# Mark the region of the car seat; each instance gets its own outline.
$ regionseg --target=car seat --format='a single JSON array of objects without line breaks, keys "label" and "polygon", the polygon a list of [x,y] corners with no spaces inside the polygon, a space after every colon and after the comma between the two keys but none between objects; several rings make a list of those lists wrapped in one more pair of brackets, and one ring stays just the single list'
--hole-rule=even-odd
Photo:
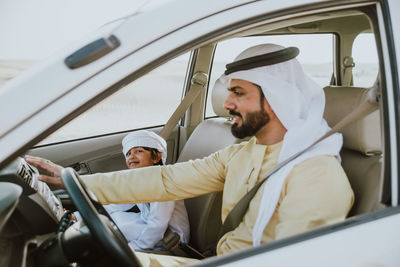
[{"label": "car seat", "polygon": [[[229,113],[222,107],[229,92],[222,87],[212,91],[212,104],[214,112],[219,117],[206,119],[197,126],[186,143],[179,156],[177,162],[181,162],[193,159],[203,158],[213,153],[230,145],[244,141],[234,137],[230,130],[232,123],[229,117]],[[185,200],[185,204],[188,214],[190,226],[190,245],[197,250],[207,256],[211,256],[216,246],[218,235],[221,225],[221,214],[222,192],[217,193],[213,193]]]},{"label": "car seat", "polygon": [[[379,110],[377,110],[367,116],[352,123],[342,130],[343,138],[343,148],[341,152],[342,165],[349,180],[355,194],[355,202],[349,216],[357,215],[373,211],[381,208],[380,199],[382,188],[383,178],[381,173],[382,161],[381,128]],[[344,86],[329,86],[324,88],[326,97],[325,118],[330,126],[332,127],[353,110],[362,103],[367,100],[368,88]]]}]

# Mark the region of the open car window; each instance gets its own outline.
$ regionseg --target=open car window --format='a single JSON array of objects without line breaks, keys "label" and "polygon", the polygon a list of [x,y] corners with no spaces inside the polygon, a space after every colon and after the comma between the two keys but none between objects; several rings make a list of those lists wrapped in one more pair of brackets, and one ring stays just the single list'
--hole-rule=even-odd
[{"label": "open car window", "polygon": [[116,93],[97,104],[55,132],[39,144],[41,145],[77,139],[149,127],[153,127],[165,124],[180,102],[182,95],[187,66],[190,56],[190,51],[151,71],[140,78],[127,85]]},{"label": "open car window", "polygon": [[372,85],[375,81],[377,77],[379,68],[377,51],[376,48],[375,39],[372,33],[363,33],[358,35],[354,41],[352,50],[353,52],[354,63],[353,74],[353,84],[356,86],[368,87]]},{"label": "open car window", "polygon": [[291,46],[295,46],[300,49],[300,53],[297,58],[302,65],[305,72],[310,76],[322,87],[329,84],[333,73],[333,62],[334,54],[333,45],[335,34],[285,34],[283,35],[255,36],[236,38],[220,42],[217,44],[214,58],[212,68],[208,92],[205,117],[210,117],[215,116],[211,103],[211,93],[214,83],[225,70],[225,65],[233,61],[235,56],[246,48],[254,45],[266,43],[276,43],[287,47]]}]

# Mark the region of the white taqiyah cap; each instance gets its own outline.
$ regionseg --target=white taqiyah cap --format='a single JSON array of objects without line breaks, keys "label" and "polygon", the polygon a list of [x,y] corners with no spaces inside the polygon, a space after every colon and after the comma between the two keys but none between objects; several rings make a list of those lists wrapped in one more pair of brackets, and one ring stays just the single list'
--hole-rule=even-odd
[{"label": "white taqiyah cap", "polygon": [[167,157],[167,145],[165,140],[161,137],[153,132],[145,130],[136,131],[128,134],[122,141],[123,151],[124,156],[126,157],[127,152],[131,149],[135,147],[147,147],[156,149],[162,153],[162,161],[164,165]]}]

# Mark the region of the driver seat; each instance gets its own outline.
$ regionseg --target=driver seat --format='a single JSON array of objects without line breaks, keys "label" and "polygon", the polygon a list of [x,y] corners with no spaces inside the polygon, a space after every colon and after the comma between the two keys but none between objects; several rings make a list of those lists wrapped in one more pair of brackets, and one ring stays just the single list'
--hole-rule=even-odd
[{"label": "driver seat", "polygon": [[[229,113],[222,107],[228,94],[227,89],[214,87],[212,94],[212,104],[214,112],[219,117],[207,119],[200,123],[191,134],[180,154],[177,162],[181,162],[206,157],[213,153],[230,145],[244,141],[233,136],[230,129],[232,124]],[[189,219],[190,227],[190,246],[194,248],[205,256],[213,256],[217,242],[218,234],[220,230],[222,222],[221,218],[222,192],[218,192],[184,200]]]}]

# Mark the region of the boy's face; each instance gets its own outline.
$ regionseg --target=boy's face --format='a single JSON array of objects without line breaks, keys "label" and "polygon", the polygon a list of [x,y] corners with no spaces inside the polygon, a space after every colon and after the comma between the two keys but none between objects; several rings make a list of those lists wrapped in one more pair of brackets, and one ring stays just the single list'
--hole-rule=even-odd
[{"label": "boy's face", "polygon": [[133,147],[127,152],[126,159],[126,164],[128,168],[132,169],[150,166],[152,166],[158,162],[160,160],[156,159],[152,159],[151,155],[151,151],[146,150],[141,147]]}]

